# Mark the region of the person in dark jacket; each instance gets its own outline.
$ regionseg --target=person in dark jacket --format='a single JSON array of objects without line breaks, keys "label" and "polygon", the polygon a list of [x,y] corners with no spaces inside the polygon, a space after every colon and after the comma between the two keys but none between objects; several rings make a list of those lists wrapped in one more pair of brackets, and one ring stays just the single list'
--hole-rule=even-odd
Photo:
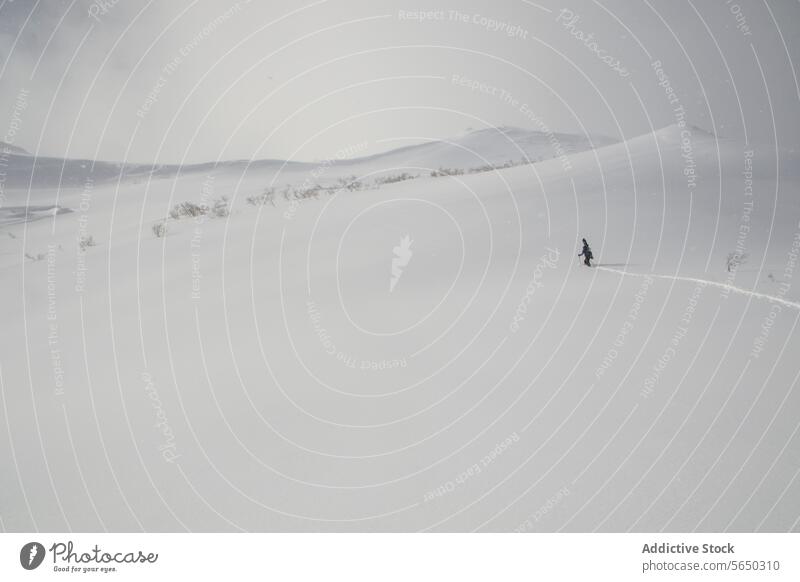
[{"label": "person in dark jacket", "polygon": [[590,261],[594,258],[591,250],[585,238],[582,239],[583,245],[582,252],[578,256],[584,256],[584,264],[591,267],[592,266]]}]

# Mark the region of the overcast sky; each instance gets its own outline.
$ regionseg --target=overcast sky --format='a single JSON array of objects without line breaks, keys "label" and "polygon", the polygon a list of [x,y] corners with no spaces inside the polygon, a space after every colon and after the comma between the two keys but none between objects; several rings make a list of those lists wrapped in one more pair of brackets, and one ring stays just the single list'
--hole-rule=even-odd
[{"label": "overcast sky", "polygon": [[[690,122],[724,136],[766,144],[778,139],[780,147],[798,147],[800,93],[792,63],[800,53],[800,5],[797,1],[572,1],[565,2],[418,0],[413,2],[374,0],[287,1],[173,0],[169,1],[115,0],[0,0],[0,137],[41,155],[135,161],[186,162],[236,158],[323,159],[366,141],[365,154],[389,149],[409,139],[444,138],[472,129],[503,125],[628,138],[675,122],[674,106],[683,107]],[[427,11],[423,22],[408,14]],[[655,61],[669,82],[657,76]],[[666,89],[676,91],[671,103]]]}]

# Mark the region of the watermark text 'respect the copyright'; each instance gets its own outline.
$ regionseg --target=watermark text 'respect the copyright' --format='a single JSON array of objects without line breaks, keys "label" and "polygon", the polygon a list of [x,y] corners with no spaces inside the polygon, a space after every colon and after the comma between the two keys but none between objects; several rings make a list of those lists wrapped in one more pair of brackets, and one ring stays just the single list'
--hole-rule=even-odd
[{"label": "watermark text 'respect the copyright'", "polygon": [[527,39],[529,31],[519,25],[478,13],[466,13],[453,9],[446,10],[442,9],[432,10],[399,10],[397,16],[398,20],[423,23],[424,22],[454,22],[478,26],[494,33],[501,33],[513,38]]}]

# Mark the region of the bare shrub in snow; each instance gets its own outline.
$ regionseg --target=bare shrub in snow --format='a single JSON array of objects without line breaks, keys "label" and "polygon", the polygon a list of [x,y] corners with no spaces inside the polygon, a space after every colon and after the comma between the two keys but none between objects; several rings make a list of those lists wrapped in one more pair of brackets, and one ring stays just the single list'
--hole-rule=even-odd
[{"label": "bare shrub in snow", "polygon": [[254,206],[259,206],[264,205],[268,203],[275,207],[275,196],[276,190],[272,187],[267,187],[259,194],[246,197],[246,202]]},{"label": "bare shrub in snow", "polygon": [[45,259],[47,254],[43,253],[37,253],[35,256],[31,254],[26,252],[25,257],[32,261],[40,261]]},{"label": "bare shrub in snow", "polygon": [[477,167],[470,168],[468,171],[470,174],[487,172],[492,171],[514,167],[520,165],[527,163],[525,160],[521,160],[518,162],[514,162],[513,160],[509,160],[502,164],[489,164]]},{"label": "bare shrub in snow", "polygon": [[158,238],[164,237],[167,233],[167,225],[165,221],[161,221],[156,223],[152,225],[152,230],[155,236]]},{"label": "bare shrub in snow", "polygon": [[466,172],[462,169],[456,168],[447,168],[441,167],[437,170],[434,170],[430,172],[431,177],[453,176],[458,175],[462,175]]},{"label": "bare shrub in snow", "polygon": [[209,207],[204,204],[199,204],[189,201],[185,201],[174,206],[169,212],[170,218],[177,220],[183,217],[196,217],[207,214],[209,211]]},{"label": "bare shrub in snow", "polygon": [[738,269],[741,265],[745,263],[748,257],[747,253],[732,252],[727,255],[726,260],[726,267],[728,272]]},{"label": "bare shrub in snow", "polygon": [[216,218],[229,216],[230,212],[227,197],[224,196],[213,200],[212,205],[195,203],[190,201],[185,201],[175,205],[169,212],[169,218],[176,220],[186,217],[191,218],[195,218],[200,216],[209,215]]},{"label": "bare shrub in snow", "polygon": [[414,179],[418,177],[418,175],[414,175],[407,172],[405,172],[398,174],[392,174],[384,176],[379,177],[375,179],[375,184],[378,186],[400,182],[402,181]]},{"label": "bare shrub in snow", "polygon": [[362,190],[364,186],[363,182],[357,179],[357,176],[353,175],[348,177],[342,177],[337,180],[338,189],[350,191],[358,191]]},{"label": "bare shrub in snow", "polygon": [[487,164],[467,169],[453,168],[447,168],[441,167],[437,170],[430,171],[430,177],[456,176],[459,175],[481,173],[499,170],[538,162],[543,159],[541,156],[534,159],[530,158],[528,159],[524,158],[517,161],[509,160],[501,164]]},{"label": "bare shrub in snow", "polygon": [[322,189],[320,185],[316,184],[314,186],[295,188],[288,194],[290,200],[301,200],[313,198],[315,199],[319,198],[319,194]]},{"label": "bare shrub in snow", "polygon": [[96,246],[96,241],[94,240],[92,235],[87,235],[81,237],[79,241],[79,247],[82,252],[84,252],[90,247]]},{"label": "bare shrub in snow", "polygon": [[230,212],[227,196],[222,196],[221,198],[215,199],[213,205],[211,209],[211,213],[213,217],[219,218],[223,218],[229,216]]}]

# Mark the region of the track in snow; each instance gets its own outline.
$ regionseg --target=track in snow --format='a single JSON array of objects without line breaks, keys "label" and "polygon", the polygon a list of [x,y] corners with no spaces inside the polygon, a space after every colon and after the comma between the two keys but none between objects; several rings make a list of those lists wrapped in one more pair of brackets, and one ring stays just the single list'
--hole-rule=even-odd
[{"label": "track in snow", "polygon": [[643,278],[647,277],[672,280],[692,282],[723,289],[736,293],[778,303],[792,308],[800,310],[800,303],[789,301],[783,298],[757,292],[726,284],[713,281],[696,278],[668,275],[663,275],[643,273],[635,273],[596,265],[595,269],[616,273],[625,276],[631,276]]}]

